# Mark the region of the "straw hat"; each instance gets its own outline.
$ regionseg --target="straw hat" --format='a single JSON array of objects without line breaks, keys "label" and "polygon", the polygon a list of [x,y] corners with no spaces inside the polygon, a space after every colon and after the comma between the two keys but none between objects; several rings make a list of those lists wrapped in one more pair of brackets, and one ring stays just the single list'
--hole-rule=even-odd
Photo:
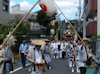
[{"label": "straw hat", "polygon": [[37,39],[35,40],[34,41],[33,39],[32,44],[37,45],[42,45],[46,44],[45,41]]},{"label": "straw hat", "polygon": [[83,41],[88,41],[88,39],[87,38],[83,38]]},{"label": "straw hat", "polygon": [[50,42],[50,40],[49,39],[45,39],[45,42]]}]

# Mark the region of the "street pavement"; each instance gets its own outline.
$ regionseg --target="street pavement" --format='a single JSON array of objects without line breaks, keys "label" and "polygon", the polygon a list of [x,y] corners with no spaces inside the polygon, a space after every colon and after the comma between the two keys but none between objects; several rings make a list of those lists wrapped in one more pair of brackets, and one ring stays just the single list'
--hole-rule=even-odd
[{"label": "street pavement", "polygon": [[[68,67],[68,63],[67,59],[63,60],[64,59],[53,59],[52,62],[52,69],[50,70],[45,71],[47,72],[43,72],[43,74],[77,74],[75,72],[73,73],[71,72],[71,68]],[[24,68],[23,68],[13,73],[14,74],[30,74],[28,71],[28,67]]]},{"label": "street pavement", "polygon": [[[47,72],[43,72],[43,74],[77,74],[76,71],[76,69],[74,73],[71,72],[71,68],[68,67],[68,63],[67,59],[63,60],[64,59],[53,59],[52,62],[52,69],[50,70],[45,71]],[[28,72],[28,67],[24,68],[23,68],[11,74],[32,74]],[[88,74],[88,73],[87,72],[87,74]],[[92,73],[91,72],[91,74],[92,74]]]}]

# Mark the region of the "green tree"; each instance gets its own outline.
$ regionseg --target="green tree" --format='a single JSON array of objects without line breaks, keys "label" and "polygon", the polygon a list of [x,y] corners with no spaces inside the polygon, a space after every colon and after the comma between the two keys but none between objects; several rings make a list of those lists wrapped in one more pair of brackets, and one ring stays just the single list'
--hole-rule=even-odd
[{"label": "green tree", "polygon": [[37,17],[37,21],[39,24],[45,26],[43,27],[47,27],[49,25],[50,21],[50,17],[47,16],[43,11],[42,9],[40,12],[39,10]]},{"label": "green tree", "polygon": [[9,22],[5,24],[4,22],[1,26],[0,24],[0,44],[2,44],[3,39],[7,37],[5,36],[10,32],[8,31],[12,31],[11,27],[12,27],[10,22]]},{"label": "green tree", "polygon": [[[26,40],[28,43],[30,39],[30,23],[28,21],[26,22],[23,21],[20,25],[16,30],[13,35],[16,37],[17,41],[16,40],[16,45],[12,47],[13,50],[12,51],[16,53],[18,53],[19,49],[19,46],[23,40]],[[12,24],[13,28],[15,28],[22,18],[23,17],[19,14],[16,14],[14,18],[15,19],[17,20],[11,21],[13,25]]]},{"label": "green tree", "polygon": [[45,14],[43,10],[40,10],[38,13],[37,17],[37,21],[39,24],[44,26],[45,28],[46,26],[46,35],[49,36],[50,36],[50,31],[52,27],[51,26],[50,21],[54,19],[55,17],[56,16],[50,17],[49,17]]},{"label": "green tree", "polygon": [[45,38],[51,40],[50,36],[48,36]]},{"label": "green tree", "polygon": [[98,35],[94,35],[91,37],[93,41],[97,41],[97,38],[100,38],[100,35],[96,36]]},{"label": "green tree", "polygon": [[[18,27],[14,33],[14,35],[15,35],[17,40],[19,41],[23,41],[24,40],[29,41],[30,37],[30,23],[28,22],[22,22],[19,27]],[[14,24],[15,22],[14,27],[15,28],[22,18],[23,17],[19,14],[16,14],[15,17],[16,21],[12,21]]]},{"label": "green tree", "polygon": [[56,31],[58,29],[59,25],[58,21],[56,21],[54,26],[51,27]]}]

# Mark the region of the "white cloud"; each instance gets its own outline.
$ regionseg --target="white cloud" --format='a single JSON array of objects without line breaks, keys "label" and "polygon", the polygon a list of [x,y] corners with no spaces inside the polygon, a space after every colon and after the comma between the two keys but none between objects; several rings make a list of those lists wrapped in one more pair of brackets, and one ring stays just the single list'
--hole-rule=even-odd
[{"label": "white cloud", "polygon": [[34,5],[29,3],[30,2],[24,1],[19,3],[20,4],[20,8],[23,10],[28,10]]},{"label": "white cloud", "polygon": [[[55,1],[60,8],[67,17],[73,17],[69,14],[75,15],[76,12],[77,14],[79,4],[79,0],[55,0]],[[21,10],[28,10],[34,5],[30,3],[29,2],[24,0],[25,1],[23,1],[19,3],[20,5]],[[18,4],[13,0],[11,1],[10,2],[10,7],[16,4]],[[38,3],[35,7],[35,8],[37,11],[41,9]],[[83,4],[84,0],[81,0],[81,3],[83,7]],[[60,13],[59,10],[58,13]]]},{"label": "white cloud", "polygon": [[[68,18],[69,16],[69,18],[73,16],[74,15],[74,17],[72,18],[74,18],[76,13],[78,12],[79,0],[55,0],[56,3],[65,15],[67,15]],[[83,0],[81,0],[81,4],[83,5]],[[58,13],[60,13],[59,10]],[[71,14],[71,15],[70,16],[70,14]]]},{"label": "white cloud", "polygon": [[10,7],[16,4],[16,2],[14,1],[10,1]]}]

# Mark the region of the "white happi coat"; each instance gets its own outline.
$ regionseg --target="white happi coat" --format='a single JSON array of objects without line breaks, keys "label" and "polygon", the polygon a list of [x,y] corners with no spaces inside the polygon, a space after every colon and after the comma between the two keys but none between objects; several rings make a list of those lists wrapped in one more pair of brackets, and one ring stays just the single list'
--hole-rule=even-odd
[{"label": "white happi coat", "polygon": [[73,47],[68,51],[68,55],[71,56],[71,61],[75,61],[78,53],[78,47]]},{"label": "white happi coat", "polygon": [[54,43],[51,43],[52,50],[54,50]]},{"label": "white happi coat", "polygon": [[[70,57],[68,57],[68,63],[69,67],[72,67],[72,62]],[[73,46],[73,44],[68,44],[67,47],[68,48],[67,52],[69,52],[70,48],[74,47]]]},{"label": "white happi coat", "polygon": [[[79,53],[79,49],[81,49],[82,45],[77,45],[78,49],[78,53]],[[79,56],[78,54],[76,59],[79,60]]]},{"label": "white happi coat", "polygon": [[54,48],[53,52],[54,50],[54,53],[58,53],[58,44],[56,43],[55,42],[53,46]]},{"label": "white happi coat", "polygon": [[86,67],[87,55],[87,49],[82,45],[80,49],[78,51],[79,60],[78,63],[78,67]]},{"label": "white happi coat", "polygon": [[[66,43],[61,43],[61,48],[60,46],[61,51],[66,51]],[[65,44],[65,45],[64,46],[64,44]]]}]

